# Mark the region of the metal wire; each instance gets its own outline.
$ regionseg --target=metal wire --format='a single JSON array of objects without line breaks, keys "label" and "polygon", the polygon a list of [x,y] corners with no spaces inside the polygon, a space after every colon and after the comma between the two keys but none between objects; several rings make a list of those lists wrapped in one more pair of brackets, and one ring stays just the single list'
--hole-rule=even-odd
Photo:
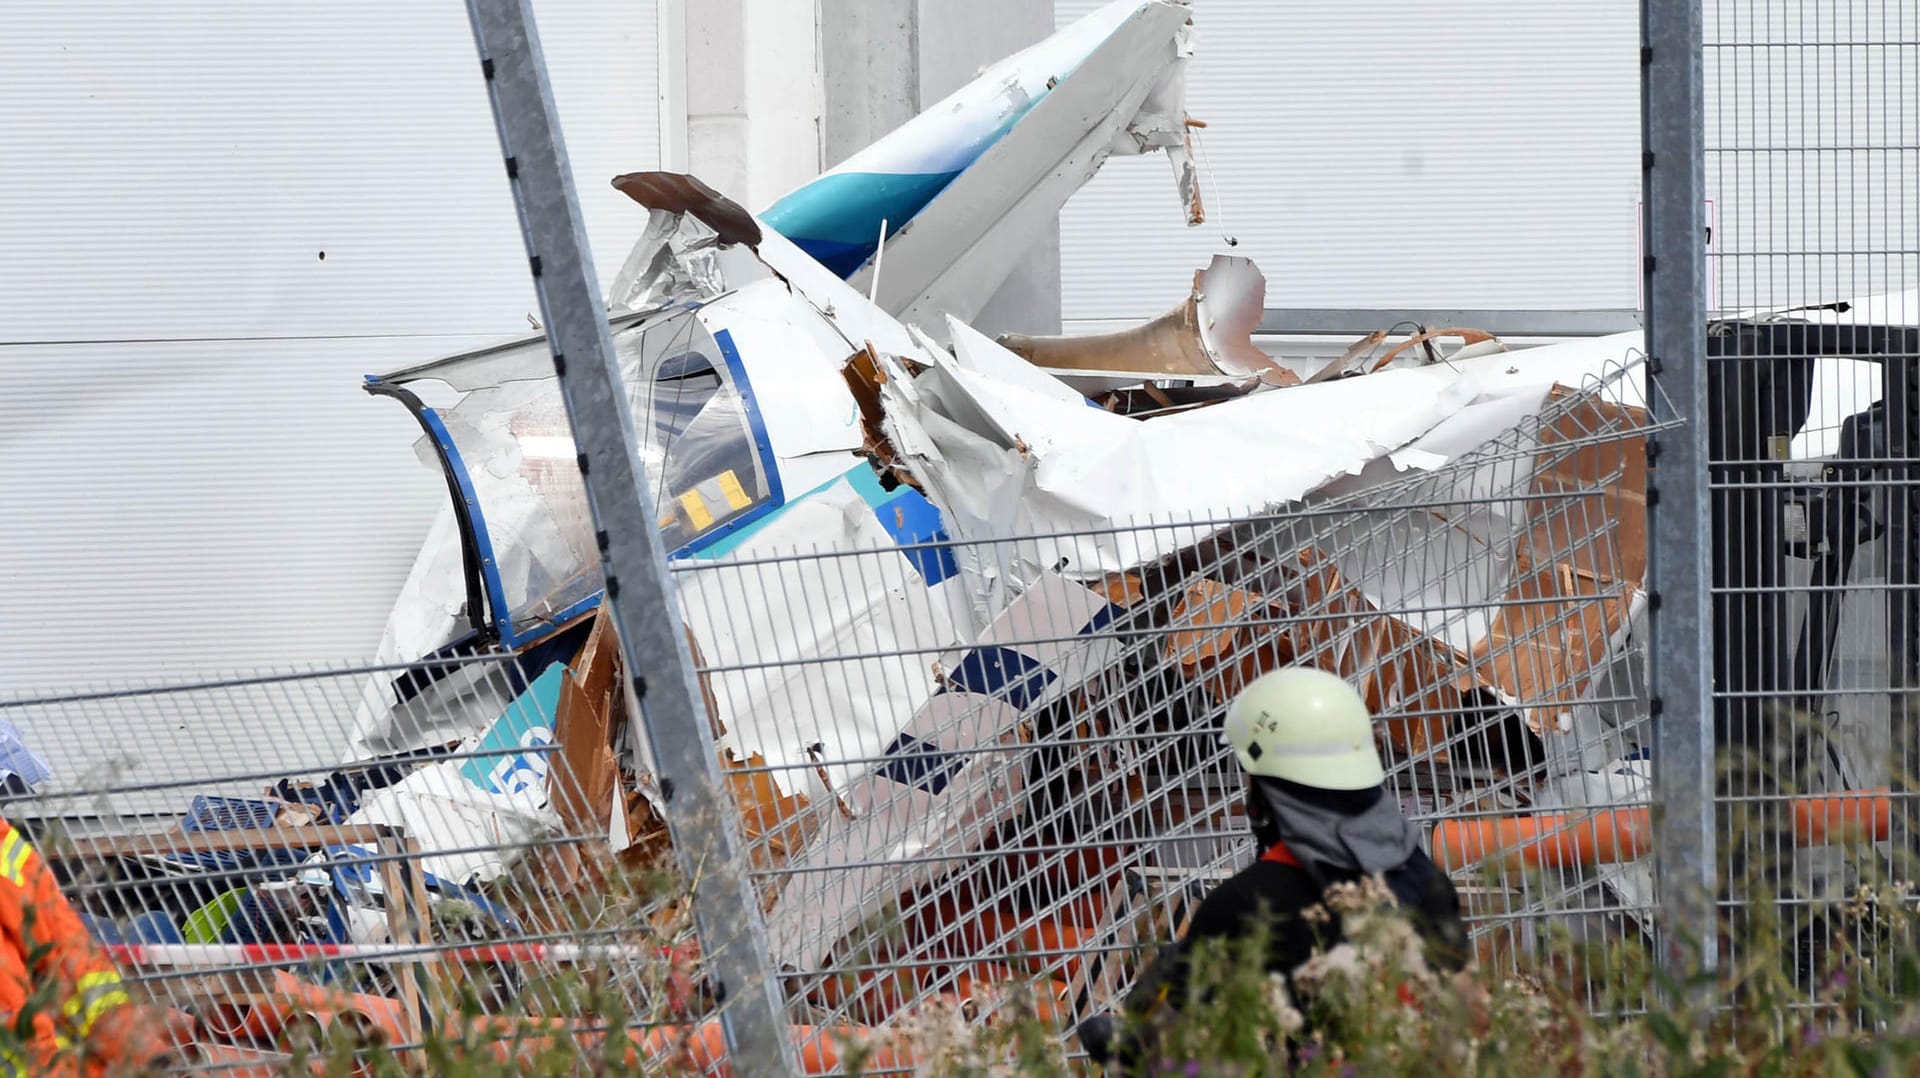
[{"label": "metal wire", "polygon": [[[935,1000],[957,999],[984,1022],[1027,984],[1062,1027],[1123,997],[1147,948],[1173,934],[1204,890],[1253,858],[1238,771],[1216,733],[1233,693],[1264,670],[1308,663],[1348,677],[1374,710],[1391,789],[1459,888],[1483,969],[1527,970],[1554,933],[1651,954],[1661,906],[1652,869],[1645,520],[1647,411],[1635,362],[1591,384],[1560,388],[1513,428],[1436,468],[1370,471],[1254,515],[788,551],[758,548],[673,565],[727,778],[794,1021],[823,1037],[895,1027]],[[483,1019],[560,1018],[568,1035],[619,1024],[657,1061],[693,1056],[725,1002],[712,998],[654,804],[663,796],[631,747],[629,705],[588,617],[538,652],[248,673],[184,684],[72,686],[0,700],[0,717],[49,758],[55,778],[4,805],[147,999],[193,1016],[209,1071],[280,1061],[316,1026],[350,1028],[403,1047]],[[1725,962],[1749,968],[1761,913],[1779,922],[1778,962],[1812,1007],[1833,964],[1858,959],[1855,976],[1889,977],[1891,936],[1836,904],[1862,886],[1913,879],[1920,820],[1920,511],[1911,495],[1920,454],[1920,183],[1920,0],[1716,0],[1706,8],[1707,187],[1713,203],[1709,434],[1715,642],[1714,713],[1660,720],[1711,723],[1725,759],[1715,786]],[[1112,576],[1051,558],[1081,539],[1173,554]],[[1644,1010],[1585,968],[1574,973],[1594,1007]]]},{"label": "metal wire", "polygon": [[[984,636],[992,648],[968,647],[936,609],[914,606],[899,550],[836,550],[682,563],[683,592],[731,614],[695,631],[752,660],[710,660],[701,671],[743,775],[764,775],[771,785],[745,813],[764,834],[759,878],[774,898],[768,920],[796,1002],[814,1023],[868,1026],[893,1020],[940,996],[971,998],[988,1015],[1011,983],[1033,981],[1063,1018],[1111,1006],[1130,984],[1137,949],[1171,930],[1196,891],[1254,856],[1239,808],[1242,779],[1216,734],[1227,700],[1247,677],[1285,663],[1319,664],[1361,682],[1376,707],[1394,791],[1422,826],[1496,816],[1645,809],[1645,775],[1631,765],[1644,712],[1643,659],[1631,625],[1646,540],[1630,495],[1648,424],[1643,408],[1617,403],[1637,383],[1624,368],[1600,384],[1563,395],[1513,430],[1449,465],[1247,519],[1183,522],[1201,542],[1122,581],[1051,575]],[[1637,867],[1570,863],[1539,874],[1500,863],[1457,872],[1483,960],[1516,970],[1549,922],[1642,947],[1653,896]],[[898,689],[897,713],[871,737],[860,710],[881,684]],[[939,716],[893,736],[901,710]],[[822,595],[864,597],[827,612],[814,608]]]},{"label": "metal wire", "polygon": [[[440,661],[267,672],[190,684],[128,686],[16,697],[0,703],[0,717],[59,762],[86,746],[113,745],[115,760],[57,776],[28,795],[7,800],[5,815],[55,871],[70,902],[147,1001],[192,1017],[204,1070],[283,1065],[298,1041],[334,1029],[404,1050],[484,1015],[499,1017],[503,1046],[517,1019],[553,1015],[588,1033],[601,1015],[619,1013],[644,1044],[659,1050],[715,1013],[685,987],[701,977],[689,926],[673,907],[680,888],[645,860],[622,866],[609,844],[605,814],[589,829],[565,807],[584,790],[551,741],[559,717],[552,685],[511,655],[481,654]],[[503,720],[494,739],[476,736],[377,756],[355,753],[348,735],[367,696],[451,699],[492,700]]]},{"label": "metal wire", "polygon": [[[1718,225],[1709,249],[1714,313],[1729,319],[1709,333],[1711,463],[1714,626],[1717,642],[1713,723],[1723,759],[1717,786],[1723,959],[1732,969],[1770,963],[1750,934],[1765,919],[1777,925],[1780,970],[1813,1004],[1837,963],[1863,982],[1882,977],[1892,943],[1867,920],[1841,914],[1835,900],[1910,874],[1916,747],[1912,734],[1915,555],[1910,468],[1916,453],[1914,403],[1920,202],[1912,156],[1920,145],[1920,5],[1910,0],[1845,0],[1835,3],[1716,0],[1705,11],[1706,185]],[[1890,790],[1887,815],[1870,823],[1864,842],[1810,841],[1788,811],[1794,799],[1863,788]]]},{"label": "metal wire", "polygon": [[[1645,807],[1645,775],[1635,769],[1645,684],[1635,618],[1645,539],[1633,493],[1650,428],[1634,364],[1552,397],[1518,426],[1435,468],[1365,478],[1254,516],[1105,529],[1192,539],[1167,559],[1113,578],[1050,570],[975,631],[967,575],[925,576],[936,555],[975,565],[1003,564],[1060,535],[737,555],[675,565],[733,796],[795,1020],[826,1035],[890,1026],[936,998],[960,998],[985,1021],[1025,983],[1061,1022],[1110,1006],[1127,990],[1141,952],[1174,931],[1196,896],[1254,854],[1240,811],[1241,779],[1216,734],[1227,701],[1248,678],[1280,664],[1317,664],[1354,680],[1376,711],[1393,790],[1424,833],[1538,815],[1544,842],[1578,830],[1580,815]],[[659,870],[668,841],[645,806],[653,791],[620,732],[629,718],[618,692],[585,709],[572,689],[616,684],[589,616],[536,656],[484,652],[416,663],[259,672],[189,684],[80,687],[0,701],[0,715],[59,759],[58,778],[5,810],[59,867],[69,896],[151,999],[196,1016],[212,1069],[287,1050],[301,1012],[370,1024],[401,1046],[463,1021],[452,1002],[462,987],[486,989],[468,1008],[493,1017],[584,1014],[569,971],[612,993],[644,1046],[663,1050],[711,1027],[679,882]],[[1653,898],[1637,863],[1475,864],[1473,841],[1454,837],[1451,861],[1483,962],[1517,970],[1551,927],[1642,947]],[[446,714],[479,716],[474,733],[448,737]],[[115,753],[84,753],[113,731]]]}]

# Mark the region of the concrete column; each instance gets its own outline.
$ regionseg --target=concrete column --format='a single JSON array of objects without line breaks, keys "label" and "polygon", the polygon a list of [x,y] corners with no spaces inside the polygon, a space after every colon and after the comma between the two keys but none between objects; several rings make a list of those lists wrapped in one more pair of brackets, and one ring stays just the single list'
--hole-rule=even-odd
[{"label": "concrete column", "polygon": [[[831,167],[976,77],[982,68],[1054,32],[1053,0],[820,0],[820,55],[824,104],[822,137],[823,167]],[[1046,230],[973,324],[987,334],[1012,331],[1034,334],[1059,332],[1061,306],[1058,225]]]},{"label": "concrete column", "polygon": [[920,111],[919,0],[819,0],[825,115],[823,135],[824,165],[830,168],[904,123]]},{"label": "concrete column", "polygon": [[685,5],[685,38],[688,170],[725,194],[758,212],[789,190],[817,176],[823,167],[820,156],[822,103],[818,26],[813,5],[789,0],[696,0]]},{"label": "concrete column", "polygon": [[685,37],[688,170],[718,190],[740,201],[747,198],[749,104],[746,89],[746,42],[744,0],[706,0],[685,6]]}]

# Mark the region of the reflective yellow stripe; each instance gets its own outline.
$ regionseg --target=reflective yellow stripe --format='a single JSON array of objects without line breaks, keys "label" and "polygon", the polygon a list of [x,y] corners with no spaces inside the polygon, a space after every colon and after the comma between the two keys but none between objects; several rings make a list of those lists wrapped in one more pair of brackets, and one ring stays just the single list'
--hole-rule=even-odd
[{"label": "reflective yellow stripe", "polygon": [[[76,981],[76,994],[82,996],[103,986],[118,985],[122,982],[120,974],[115,970],[108,969],[84,974]],[[68,1014],[77,1008],[77,1003],[70,1001]]]},{"label": "reflective yellow stripe", "polygon": [[122,988],[121,978],[117,971],[108,970],[89,973],[78,979],[75,995],[62,1006],[65,1017],[70,1020],[80,1015],[79,1030],[82,1036],[87,1035],[101,1014],[112,1007],[130,1002],[129,996]]},{"label": "reflective yellow stripe", "polygon": [[116,1007],[130,1003],[130,996],[123,990],[115,989],[104,993],[88,1004],[80,1024],[80,1035],[84,1037],[90,1034],[94,1025],[103,1014]]},{"label": "reflective yellow stripe", "polygon": [[4,838],[0,840],[0,876],[19,886],[24,886],[24,870],[28,855],[32,852],[30,844],[23,839],[17,831],[9,831]]}]

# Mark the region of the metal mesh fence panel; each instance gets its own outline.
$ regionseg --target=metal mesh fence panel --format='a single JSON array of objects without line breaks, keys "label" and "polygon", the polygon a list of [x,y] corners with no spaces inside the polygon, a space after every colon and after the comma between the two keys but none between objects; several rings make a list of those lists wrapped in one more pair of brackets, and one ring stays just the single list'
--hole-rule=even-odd
[{"label": "metal mesh fence panel", "polygon": [[[1654,899],[1645,854],[1644,441],[1649,428],[1638,364],[1584,386],[1560,388],[1501,434],[1435,468],[1384,463],[1332,484],[1308,503],[1260,516],[961,543],[750,552],[675,565],[694,637],[721,642],[730,658],[701,664],[768,906],[769,932],[800,1022],[856,1030],[898,1021],[941,998],[984,1020],[1017,998],[1062,1021],[1110,1008],[1126,993],[1142,953],[1177,932],[1199,896],[1257,855],[1241,813],[1244,779],[1218,734],[1225,707],[1251,678],[1285,665],[1317,665],[1353,682],[1376,714],[1392,790],[1461,888],[1482,964],[1518,971],[1556,928],[1619,946],[1646,947]],[[963,627],[981,596],[931,587],[941,564],[969,566],[978,581],[1042,568],[969,639]],[[1126,573],[1080,574],[1068,550],[1105,539],[1172,553]]]},{"label": "metal mesh fence panel", "polygon": [[[597,282],[581,271],[551,332],[604,352],[590,393],[541,337],[370,380],[419,419],[454,501],[445,548],[477,646],[406,663],[272,671],[182,684],[88,686],[0,699],[10,774],[0,872],[43,863],[132,987],[178,1027],[199,1070],[270,1071],[333,1036],[426,1059],[446,1044],[509,1063],[565,1051],[660,1071],[718,1070],[730,1035],[768,1059],[768,983],[783,992],[796,1053],[809,1073],[910,1066],[914,1025],[935,1012],[982,1024],[1026,1006],[1060,1027],[1119,1004],[1155,946],[1179,934],[1203,894],[1254,858],[1241,772],[1219,737],[1227,706],[1256,676],[1287,666],[1317,666],[1353,684],[1371,711],[1391,793],[1462,897],[1480,968],[1520,976],[1547,963],[1597,1011],[1653,1006],[1618,974],[1623,956],[1676,959],[1656,936],[1680,903],[1657,882],[1655,734],[1712,732],[1721,969],[1780,976],[1811,1005],[1836,973],[1885,979],[1900,947],[1877,902],[1910,900],[1920,816],[1920,522],[1912,471],[1920,461],[1920,185],[1920,0],[1713,0],[1703,17],[1706,162],[1706,395],[1688,421],[1707,450],[1706,530],[1649,547],[1650,439],[1672,423],[1624,341],[1581,345],[1542,365],[1478,330],[1423,331],[1377,358],[1385,330],[1309,376],[1246,352],[1224,369],[1206,333],[1151,337],[1208,351],[1209,373],[1168,393],[1152,365],[1077,367],[1131,337],[1067,344],[910,332],[837,277],[815,279],[704,194],[697,213],[659,172],[622,177],[652,217],[618,284],[614,333],[602,337]],[[1205,442],[1204,408],[1248,428],[1285,393],[1385,416],[1267,411],[1304,427],[1273,444],[1314,460],[1186,500],[1130,496],[1179,472],[1126,465],[1179,454],[1188,476],[1268,462],[1193,459],[1181,437],[1248,452],[1259,432]],[[1696,715],[1661,696],[1651,564],[1669,556],[1710,568],[1711,706]],[[718,821],[668,808],[708,761],[684,692],[672,724],[646,724],[646,676],[685,675],[672,634],[684,632],[723,787]],[[561,148],[523,107],[501,110],[511,178],[564,188]],[[1216,259],[1180,310],[1216,328],[1251,297],[1257,270]],[[1132,520],[1111,506],[1224,503],[1258,489],[1264,510]],[[1039,483],[1047,455],[1092,486],[1102,465],[1127,474],[1094,494]],[[557,216],[528,232],[534,277],[559,273]],[[746,887],[730,852],[676,849],[673,835],[745,836]],[[395,616],[453,614],[411,581]],[[1595,348],[1620,350],[1601,376],[1539,381],[1542,369],[1593,372]],[[406,387],[438,380],[459,403],[436,411]],[[757,964],[763,923],[769,960],[753,985],[716,976]],[[678,602],[635,602],[639,568]],[[601,409],[578,433],[562,420],[562,401]],[[1555,938],[1600,945],[1591,966]],[[1448,359],[1428,337],[1456,333],[1464,343]],[[628,446],[621,391],[645,444]],[[621,461],[659,471],[620,484]]]},{"label": "metal mesh fence panel", "polygon": [[[1460,890],[1482,966],[1527,970],[1552,932],[1645,949],[1655,903],[1646,854],[1644,442],[1650,431],[1641,366],[1627,362],[1596,379],[1504,403],[1461,453],[1386,456],[1297,504],[1256,515],[964,541],[900,543],[877,531],[867,505],[820,496],[787,510],[845,522],[844,541],[800,550],[760,544],[672,564],[701,688],[762,906],[802,1061],[814,1074],[841,1071],[855,1042],[879,1047],[878,1064],[936,1001],[982,1023],[1019,1001],[1061,1025],[1114,1006],[1151,950],[1178,932],[1201,894],[1256,855],[1242,812],[1243,777],[1218,735],[1226,705],[1251,678],[1285,665],[1316,665],[1354,683],[1375,715],[1391,791]],[[114,750],[6,805],[139,991],[190,1024],[200,1069],[269,1068],[333,1034],[409,1049],[452,1036],[497,1059],[613,1042],[657,1069],[712,1067],[721,1054],[718,1009],[688,918],[688,886],[656,809],[665,794],[632,736],[635,717],[610,619],[590,611],[518,654],[483,648],[408,664],[271,672],[187,685],[107,685],[0,702],[0,718],[51,752],[108,739]],[[1078,572],[1079,551],[1120,546],[1161,553],[1124,573]],[[1609,999],[1603,973],[1580,971],[1592,1000]]]},{"label": "metal mesh fence panel", "polygon": [[1913,736],[1915,554],[1910,469],[1916,455],[1914,373],[1920,354],[1919,234],[1920,6],[1906,0],[1782,4],[1720,0],[1706,5],[1704,60],[1710,326],[1707,348],[1712,533],[1714,662],[1714,732],[1721,757],[1716,789],[1722,880],[1721,945],[1729,966],[1770,966],[1769,949],[1780,952],[1777,972],[1811,1003],[1844,967],[1854,977],[1883,976],[1895,941],[1859,894],[1913,878],[1910,864],[1916,746]]},{"label": "metal mesh fence panel", "polygon": [[[107,742],[114,750],[95,767],[61,775],[9,800],[4,810],[139,997],[168,1013],[193,1070],[276,1074],[302,1055],[376,1048],[422,1064],[427,1044],[486,1062],[623,1059],[642,1071],[698,1071],[720,1055],[717,1025],[686,908],[686,881],[662,855],[661,824],[639,793],[614,655],[597,618],[579,623],[537,654],[465,654],[428,663],[263,673],[189,685],[115,686],[0,702],[0,717],[32,744],[70,748]],[[444,738],[418,719],[492,715],[467,736]],[[176,745],[185,729],[198,752],[155,757],[157,744]]]}]

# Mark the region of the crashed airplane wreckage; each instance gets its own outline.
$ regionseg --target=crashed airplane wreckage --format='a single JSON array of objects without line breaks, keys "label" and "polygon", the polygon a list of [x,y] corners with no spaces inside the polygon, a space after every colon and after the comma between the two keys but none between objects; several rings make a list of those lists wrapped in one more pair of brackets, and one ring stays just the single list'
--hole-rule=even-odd
[{"label": "crashed airplane wreckage", "polygon": [[[646,229],[608,291],[610,324],[716,739],[761,878],[773,951],[817,1027],[875,1026],[929,995],[979,996],[1014,978],[1016,954],[1067,1011],[1107,1004],[1128,982],[1132,925],[1156,886],[1236,862],[1237,782],[1212,733],[1228,700],[1251,676],[1284,664],[1317,664],[1355,682],[1376,714],[1394,785],[1417,817],[1508,814],[1480,829],[1442,820],[1435,854],[1454,867],[1520,848],[1535,864],[1566,871],[1561,894],[1498,875],[1467,895],[1473,913],[1574,906],[1589,886],[1642,906],[1652,882],[1630,851],[1555,853],[1552,820],[1645,799],[1645,392],[1631,334],[1519,351],[1470,328],[1373,335],[1312,371],[1272,360],[1254,344],[1265,283],[1250,260],[1217,256],[1162,318],[1109,337],[989,339],[968,326],[1034,234],[1111,154],[1167,153],[1185,220],[1201,219],[1182,94],[1189,8],[1167,0],[1121,0],[1000,65],[874,146],[755,216],[690,176],[635,172],[612,183],[651,211]],[[422,667],[368,684],[344,764],[385,777],[325,806],[334,823],[399,826],[420,845],[435,892],[483,902],[532,838],[601,834],[615,856],[658,855],[657,794],[600,601],[598,550],[545,336],[535,336],[367,379],[368,392],[400,402],[420,423],[419,457],[444,477],[450,497],[395,605],[379,658]],[[334,942],[382,943],[373,873],[355,876]],[[511,683],[456,660],[475,651],[511,655]],[[368,851],[334,850],[301,868],[322,880]]]},{"label": "crashed airplane wreckage", "polygon": [[[815,1005],[865,1025],[929,991],[970,992],[1011,974],[970,957],[1022,949],[1052,954],[1062,1003],[1116,972],[1073,952],[1100,932],[1130,853],[1183,837],[1202,846],[1195,869],[1233,857],[1215,836],[1235,800],[1207,733],[1243,681],[1282,663],[1322,664],[1361,685],[1404,776],[1429,813],[1467,789],[1485,809],[1527,805],[1548,762],[1583,777],[1631,753],[1633,718],[1586,699],[1630,660],[1644,610],[1643,412],[1635,373],[1588,345],[1419,363],[1416,350],[1312,383],[1254,349],[1243,312],[1262,303],[1259,271],[1243,259],[1216,258],[1174,315],[1116,339],[1103,366],[1073,363],[1073,340],[1014,340],[1032,361],[948,316],[941,342],[890,317],[779,234],[687,176],[637,173],[615,181],[654,215],[614,293],[647,298],[611,321],[711,718],[758,864],[780,882],[765,889],[774,953]],[[643,843],[652,791],[609,646],[597,617],[598,561],[547,343],[541,336],[373,379],[371,390],[407,401],[429,435],[421,445],[457,493],[452,543],[426,552],[393,625],[459,648],[457,611],[479,643],[518,651],[527,680],[558,677],[557,720],[545,737],[581,794],[541,800],[543,773],[451,805],[441,818],[362,812],[463,850],[485,848],[501,826],[606,834],[616,853]],[[473,698],[457,672],[367,715],[355,751],[368,756],[499,737],[487,724],[512,701]],[[436,864],[427,870],[476,884],[504,865]],[[883,960],[896,969],[881,979],[846,963]],[[475,830],[474,803],[490,804],[494,830]],[[426,768],[402,782],[431,803]],[[430,590],[436,564],[456,586]],[[900,984],[901,961],[925,976]]]},{"label": "crashed airplane wreckage", "polygon": [[[1122,0],[1004,63],[890,136],[756,216],[689,176],[637,172],[612,182],[651,211],[647,228],[608,291],[609,316],[707,704],[765,888],[774,955],[824,1020],[874,1024],[928,993],[970,994],[1012,973],[980,956],[1035,952],[1065,1005],[1124,984],[1124,873],[1182,846],[1191,871],[1233,859],[1221,829],[1235,801],[1208,732],[1239,683],[1283,662],[1320,664],[1360,683],[1417,807],[1523,808],[1567,775],[1579,783],[1633,753],[1636,712],[1601,689],[1628,677],[1645,610],[1641,386],[1620,339],[1510,354],[1487,334],[1447,329],[1392,343],[1377,333],[1319,372],[1292,370],[1253,345],[1265,284],[1251,261],[1217,256],[1164,318],[1108,338],[987,338],[968,326],[1040,225],[1113,153],[1167,152],[1188,223],[1203,217],[1189,155],[1181,69],[1190,50],[1185,4]],[[369,687],[351,749],[356,761],[454,744],[542,746],[477,778],[429,764],[366,801],[355,822],[403,824],[428,847],[427,871],[478,888],[507,870],[499,841],[555,829],[605,835],[616,854],[663,841],[647,807],[655,792],[600,618],[597,550],[545,338],[538,336],[368,379],[368,391],[404,402],[423,426],[420,455],[445,475],[451,499],[395,607],[381,657],[401,662],[473,648],[509,650],[552,723],[508,722],[514,705],[464,668]]]},{"label": "crashed airplane wreckage", "polygon": [[[1526,804],[1547,761],[1583,776],[1631,753],[1631,720],[1586,699],[1629,658],[1644,609],[1643,413],[1636,378],[1606,346],[1500,351],[1423,364],[1417,348],[1314,382],[1264,357],[1246,336],[1263,290],[1251,262],[1217,258],[1173,315],[1116,340],[1095,363],[1083,341],[1011,340],[1030,360],[948,316],[939,339],[892,317],[772,228],[687,176],[636,173],[614,181],[654,214],[613,295],[639,303],[611,319],[710,711],[758,863],[780,882],[765,889],[774,953],[815,1007],[865,1025],[934,990],[967,994],[1012,973],[977,956],[1019,950],[1048,954],[1062,1004],[1122,973],[1079,952],[1114,925],[1113,889],[1132,855],[1184,836],[1204,847],[1192,869],[1232,859],[1216,838],[1234,799],[1206,733],[1243,680],[1281,663],[1321,664],[1361,684],[1407,777],[1447,770],[1449,784],[1410,790],[1432,810],[1466,788],[1488,808]],[[409,402],[457,499],[448,543],[428,549],[391,628],[417,656],[459,632],[520,652],[528,679],[560,675],[556,755],[583,793],[541,803],[538,773],[429,817],[384,818],[463,850],[487,846],[470,810],[477,800],[515,828],[584,827],[623,851],[643,842],[650,770],[625,722],[597,604],[597,558],[546,341],[534,338],[372,379],[370,390]],[[456,673],[392,706],[370,707],[355,749],[365,756],[496,735],[486,723],[510,701],[472,699]],[[429,861],[429,870],[477,884],[504,866]],[[418,781],[416,810],[447,794]],[[436,564],[456,587],[431,590]]]}]

